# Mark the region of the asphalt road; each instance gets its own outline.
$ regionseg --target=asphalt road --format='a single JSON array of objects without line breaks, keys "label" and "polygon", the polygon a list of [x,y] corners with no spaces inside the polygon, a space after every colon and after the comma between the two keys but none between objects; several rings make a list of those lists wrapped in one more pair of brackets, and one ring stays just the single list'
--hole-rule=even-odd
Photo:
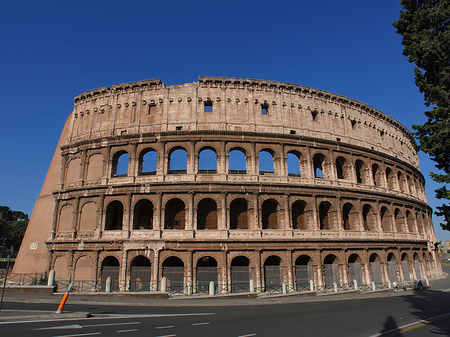
[{"label": "asphalt road", "polygon": [[[331,300],[322,300],[318,302],[303,302],[300,298],[297,303],[273,304],[248,305],[209,306],[206,300],[204,306],[134,306],[97,304],[93,305],[69,304],[65,309],[73,311],[87,311],[93,313],[94,317],[86,319],[63,320],[59,319],[54,321],[17,323],[12,322],[0,323],[0,336],[48,336],[57,337],[68,336],[72,337],[85,336],[157,336],[161,337],[182,336],[200,337],[205,336],[249,337],[254,336],[375,336],[394,330],[389,336],[425,336],[450,335],[450,278],[434,282],[433,290],[396,295],[392,294],[383,297],[359,299]],[[55,310],[55,303],[30,303],[4,302],[4,309]],[[420,323],[423,319],[428,321]]]}]

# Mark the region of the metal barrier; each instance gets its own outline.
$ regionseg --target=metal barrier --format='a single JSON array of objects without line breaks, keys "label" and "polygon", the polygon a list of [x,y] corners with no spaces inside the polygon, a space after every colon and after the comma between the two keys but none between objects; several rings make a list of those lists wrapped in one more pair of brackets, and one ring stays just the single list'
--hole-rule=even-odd
[{"label": "metal barrier", "polygon": [[[47,285],[47,281],[48,281],[46,273],[42,274],[36,273],[33,274],[29,273],[8,273],[6,284],[13,286],[28,286],[43,285]],[[0,282],[3,283],[5,278],[5,274],[0,274]]]}]

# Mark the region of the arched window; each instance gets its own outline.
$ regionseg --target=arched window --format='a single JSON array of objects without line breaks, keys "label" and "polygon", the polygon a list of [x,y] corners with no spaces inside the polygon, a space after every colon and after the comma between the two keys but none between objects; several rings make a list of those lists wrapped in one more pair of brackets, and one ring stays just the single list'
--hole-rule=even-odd
[{"label": "arched window", "polygon": [[358,213],[355,208],[351,203],[345,203],[343,207],[343,213],[342,211],[344,231],[345,230],[359,230],[359,224]]},{"label": "arched window", "polygon": [[359,183],[368,185],[367,165],[361,160],[358,159],[355,163],[355,169],[357,181]]},{"label": "arched window", "polygon": [[416,220],[418,229],[418,233],[422,235],[423,233],[423,225],[421,219],[421,217],[420,217],[418,212],[416,212],[415,215]]},{"label": "arched window", "polygon": [[127,176],[128,174],[128,168],[129,156],[127,152],[125,151],[119,151],[114,154],[112,162],[112,168],[111,175],[112,177]]},{"label": "arched window", "polygon": [[107,207],[106,212],[105,230],[121,230],[122,228],[123,214],[123,206],[121,202],[116,200],[109,203]]},{"label": "arched window", "polygon": [[372,166],[372,170],[373,180],[375,186],[379,186],[379,187],[383,186],[381,170],[377,164],[373,164]]},{"label": "arched window", "polygon": [[185,149],[178,147],[179,148],[172,149],[169,154],[169,173],[172,174],[185,174],[187,171],[187,153]]},{"label": "arched window", "polygon": [[334,219],[332,219],[332,207],[331,203],[324,201],[326,202],[321,202],[319,206],[319,213],[320,229],[323,230],[329,230],[334,229]]},{"label": "arched window", "polygon": [[364,230],[369,231],[377,231],[376,217],[375,216],[373,209],[370,205],[367,204],[363,206],[363,214]]},{"label": "arched window", "polygon": [[292,210],[291,208],[292,216],[292,228],[295,229],[300,229],[304,230],[308,229],[308,225],[306,220],[305,213],[306,203],[303,201],[295,201],[292,205]]},{"label": "arched window", "polygon": [[169,200],[166,204],[165,209],[165,220],[164,229],[185,229],[185,205],[183,201],[177,198]]},{"label": "arched window", "polygon": [[412,213],[410,211],[406,211],[406,218],[408,227],[408,231],[411,233],[415,233],[416,232],[415,229],[414,219]]},{"label": "arched window", "polygon": [[399,188],[401,192],[406,193],[407,189],[406,185],[406,181],[402,173],[399,171],[397,175],[398,182]]},{"label": "arched window", "polygon": [[409,191],[411,195],[415,195],[415,191],[414,184],[411,178],[409,177],[411,176],[407,176],[407,183],[409,187]]},{"label": "arched window", "polygon": [[138,174],[141,175],[155,175],[157,170],[157,153],[155,150],[151,149],[145,149],[140,153],[139,158]]},{"label": "arched window", "polygon": [[134,208],[133,223],[133,229],[137,230],[142,229],[152,229],[153,221],[153,204],[149,200],[143,199],[137,202]]},{"label": "arched window", "polygon": [[396,229],[398,233],[404,233],[405,231],[405,218],[403,214],[400,209],[396,208],[394,212]]},{"label": "arched window", "polygon": [[150,261],[146,257],[142,256],[138,256],[133,259],[131,263],[130,278],[130,291],[151,291],[151,273],[152,273]]},{"label": "arched window", "polygon": [[263,150],[259,152],[259,174],[263,175],[264,174],[270,174],[274,173],[274,166],[273,155],[272,151],[267,150]]},{"label": "arched window", "polygon": [[391,282],[398,281],[398,275],[397,262],[394,254],[389,252],[387,260],[388,262],[388,275],[389,279]]},{"label": "arched window", "polygon": [[288,175],[291,176],[301,176],[301,171],[300,160],[301,156],[300,152],[292,151],[287,154],[287,159]]},{"label": "arched window", "polygon": [[351,170],[350,166],[345,158],[340,156],[336,160],[336,165],[337,177],[338,179],[351,180]]},{"label": "arched window", "polygon": [[197,261],[196,268],[196,288],[197,292],[209,293],[209,286],[210,282],[214,282],[216,288],[218,283],[217,261],[212,257],[208,256],[204,256]]},{"label": "arched window", "polygon": [[247,200],[241,198],[237,198],[232,201],[230,205],[230,229],[248,229],[249,227],[248,208],[248,204]]},{"label": "arched window", "polygon": [[117,258],[112,256],[108,256],[102,261],[101,268],[101,290],[105,292],[107,278],[110,277],[111,279],[111,291],[119,291],[119,272],[120,266],[119,262]]},{"label": "arched window", "polygon": [[358,254],[351,254],[348,260],[348,265],[349,281],[352,282],[354,281],[352,280],[356,280],[358,285],[364,284],[363,283],[362,270],[361,263],[361,259]]},{"label": "arched window", "polygon": [[238,256],[234,257],[231,263],[231,289],[232,293],[243,292],[249,292],[250,288],[250,274],[249,259],[244,256]]},{"label": "arched window", "polygon": [[390,212],[387,207],[382,207],[380,211],[381,225],[384,232],[391,232],[393,231],[392,226],[392,216]]},{"label": "arched window", "polygon": [[246,174],[246,158],[245,151],[241,149],[232,149],[229,153],[229,174]]},{"label": "arched window", "polygon": [[371,255],[369,259],[370,271],[371,280],[376,284],[382,284],[383,282],[382,271],[380,261],[380,257],[375,253],[371,254]]},{"label": "arched window", "polygon": [[267,199],[269,200],[265,200],[262,204],[262,229],[279,229],[278,218],[278,202],[273,199]]},{"label": "arched window", "polygon": [[165,259],[162,265],[162,277],[166,278],[168,286],[167,289],[170,292],[179,292],[183,291],[184,285],[184,265],[183,261],[179,258],[174,256],[172,256]]},{"label": "arched window", "polygon": [[295,264],[296,290],[299,291],[310,290],[310,280],[314,281],[314,273],[313,269],[312,260],[309,256],[305,255],[301,255],[296,259]]},{"label": "arched window", "polygon": [[394,190],[395,188],[395,177],[390,168],[386,168],[386,179],[388,186],[389,189]]},{"label": "arched window", "polygon": [[315,154],[313,158],[314,170],[315,178],[324,178],[324,174],[323,165],[325,158],[325,156],[321,154]]},{"label": "arched window", "polygon": [[202,200],[198,203],[197,212],[197,230],[210,229],[217,229],[217,224],[218,220],[217,213],[217,204],[213,199],[207,198]]},{"label": "arched window", "polygon": [[217,156],[215,151],[209,148],[205,148],[207,149],[202,149],[199,154],[198,172],[201,173],[216,173],[217,171]]},{"label": "arched window", "polygon": [[277,291],[281,291],[282,280],[281,259],[277,256],[269,256],[264,263],[264,276],[265,290],[266,292]]},{"label": "arched window", "polygon": [[401,263],[402,267],[403,277],[405,281],[410,281],[411,277],[410,279],[409,259],[409,257],[405,252],[402,256],[402,260]]},{"label": "arched window", "polygon": [[340,282],[339,269],[337,257],[332,254],[330,254],[325,257],[324,262],[324,276],[325,286],[328,287],[332,287],[334,283],[338,284],[339,286]]}]

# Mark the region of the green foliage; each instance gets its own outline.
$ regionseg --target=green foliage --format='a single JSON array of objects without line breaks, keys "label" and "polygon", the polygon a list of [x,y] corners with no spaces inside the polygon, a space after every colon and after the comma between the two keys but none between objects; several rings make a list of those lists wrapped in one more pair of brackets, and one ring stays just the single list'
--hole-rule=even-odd
[{"label": "green foliage", "polygon": [[[415,83],[424,95],[425,105],[433,109],[423,112],[428,119],[423,125],[414,125],[415,134],[420,143],[420,150],[429,154],[439,172],[430,174],[433,180],[445,185],[435,191],[438,199],[450,200],[450,194],[446,187],[450,182],[450,28],[450,0],[401,0],[403,9],[400,13],[400,19],[394,23],[397,33],[402,34],[403,54],[408,57],[409,62],[415,63]],[[441,225],[443,229],[450,230],[450,207],[447,203],[437,207],[436,215],[444,217],[444,221]]]},{"label": "green foliage", "polygon": [[0,246],[6,247],[1,251],[4,253],[10,253],[10,247],[13,246],[16,253],[19,248],[23,238],[27,226],[29,221],[28,219],[28,215],[22,212],[18,211],[13,211],[8,207],[4,206],[0,206]]}]

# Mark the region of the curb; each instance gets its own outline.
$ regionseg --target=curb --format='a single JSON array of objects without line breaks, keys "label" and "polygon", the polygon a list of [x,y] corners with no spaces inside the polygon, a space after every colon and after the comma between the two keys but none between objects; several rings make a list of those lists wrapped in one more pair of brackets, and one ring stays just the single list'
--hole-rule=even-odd
[{"label": "curb", "polygon": [[0,317],[0,324],[9,322],[13,321],[18,323],[19,322],[29,321],[42,320],[48,320],[78,318],[88,318],[92,316],[92,314],[88,312],[63,312],[62,314],[58,314],[54,313],[33,315],[31,314],[19,315]]}]

